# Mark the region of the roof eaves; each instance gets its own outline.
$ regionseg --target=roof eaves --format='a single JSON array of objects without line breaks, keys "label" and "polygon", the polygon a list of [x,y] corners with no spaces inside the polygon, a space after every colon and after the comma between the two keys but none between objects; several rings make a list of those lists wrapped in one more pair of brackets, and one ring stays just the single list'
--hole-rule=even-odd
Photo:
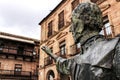
[{"label": "roof eaves", "polygon": [[60,6],[68,0],[62,0],[50,13],[44,18],[40,21],[39,25],[40,25],[50,16],[57,10],[59,6]]}]

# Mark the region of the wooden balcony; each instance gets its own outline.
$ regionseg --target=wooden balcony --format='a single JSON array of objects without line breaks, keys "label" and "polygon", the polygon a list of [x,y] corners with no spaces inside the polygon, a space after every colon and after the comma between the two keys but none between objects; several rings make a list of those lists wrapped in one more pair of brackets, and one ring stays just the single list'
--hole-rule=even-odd
[{"label": "wooden balcony", "polygon": [[3,56],[5,57],[3,58],[9,58],[10,57],[15,59],[20,58],[18,59],[22,58],[22,60],[26,60],[27,59],[28,60],[29,58],[29,61],[35,61],[35,56],[37,56],[33,54],[33,51],[24,50],[20,51],[19,52],[17,48],[11,48],[2,46],[1,48],[0,46],[0,57]]},{"label": "wooden balcony", "polygon": [[38,75],[29,71],[22,71],[8,70],[4,70],[0,69],[0,79],[17,79],[24,80],[22,79],[27,80],[37,80],[38,76]]},{"label": "wooden balcony", "polygon": [[25,71],[20,71],[8,70],[0,70],[0,75],[6,75],[19,76],[31,76],[31,72]]},{"label": "wooden balcony", "polygon": [[6,53],[10,54],[14,54],[27,56],[33,56],[33,51],[23,50],[22,53],[18,53],[18,49],[12,48],[0,47],[0,51],[1,53],[5,53],[8,54]]}]

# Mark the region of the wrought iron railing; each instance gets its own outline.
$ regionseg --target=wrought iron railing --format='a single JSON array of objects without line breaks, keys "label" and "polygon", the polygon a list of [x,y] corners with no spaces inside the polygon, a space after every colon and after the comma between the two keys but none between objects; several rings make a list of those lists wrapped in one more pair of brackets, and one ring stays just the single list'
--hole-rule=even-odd
[{"label": "wrought iron railing", "polygon": [[112,32],[113,34],[112,30],[113,32],[112,27],[111,25],[103,28],[102,29],[103,33],[102,34],[107,38],[111,38],[112,36]]},{"label": "wrought iron railing", "polygon": [[51,64],[53,64],[53,59],[50,57],[46,57],[44,61],[46,67],[47,66]]},{"label": "wrought iron railing", "polygon": [[68,49],[62,49],[64,50],[60,50],[60,51],[55,53],[56,55],[62,57],[66,58]]},{"label": "wrought iron railing", "polygon": [[20,71],[10,70],[6,70],[0,69],[0,75],[6,75],[19,76],[32,76],[32,73],[28,71]]}]

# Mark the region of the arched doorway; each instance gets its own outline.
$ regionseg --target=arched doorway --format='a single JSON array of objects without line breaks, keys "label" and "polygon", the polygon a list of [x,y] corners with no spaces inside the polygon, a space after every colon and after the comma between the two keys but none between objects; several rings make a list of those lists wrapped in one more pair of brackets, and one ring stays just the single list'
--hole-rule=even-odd
[{"label": "arched doorway", "polygon": [[60,80],[70,80],[70,76],[69,75],[61,74],[60,72]]},{"label": "arched doorway", "polygon": [[47,74],[47,79],[45,80],[54,80],[55,76],[54,72],[52,71],[54,70],[49,70]]}]

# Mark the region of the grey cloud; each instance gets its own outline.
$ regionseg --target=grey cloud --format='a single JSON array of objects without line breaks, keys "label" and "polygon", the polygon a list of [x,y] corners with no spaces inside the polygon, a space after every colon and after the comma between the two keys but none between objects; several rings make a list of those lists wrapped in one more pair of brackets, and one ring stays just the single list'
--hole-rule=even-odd
[{"label": "grey cloud", "polygon": [[[37,9],[31,8],[28,7],[28,4],[27,6],[23,5],[23,7],[20,3],[19,5],[11,2],[12,3],[2,4],[0,2],[0,19],[1,17],[3,18],[3,22],[1,23],[0,23],[0,27],[1,27],[0,29],[2,29],[1,25],[2,26],[5,27],[7,28],[4,29],[7,29],[8,26],[8,30],[11,27],[12,28],[16,26],[16,28],[21,29],[19,30],[23,33],[19,35],[22,35],[31,37],[35,37],[35,38],[40,36],[40,28],[38,24],[50,11],[51,10],[55,7],[56,4],[55,4],[57,1],[53,4],[55,5],[53,6],[54,5],[50,6],[50,3],[48,7],[48,5],[40,6],[38,8],[38,4],[37,7]],[[31,7],[34,5],[30,4],[31,6]],[[62,0],[58,0],[59,2]],[[27,4],[26,2],[25,4]]]}]

